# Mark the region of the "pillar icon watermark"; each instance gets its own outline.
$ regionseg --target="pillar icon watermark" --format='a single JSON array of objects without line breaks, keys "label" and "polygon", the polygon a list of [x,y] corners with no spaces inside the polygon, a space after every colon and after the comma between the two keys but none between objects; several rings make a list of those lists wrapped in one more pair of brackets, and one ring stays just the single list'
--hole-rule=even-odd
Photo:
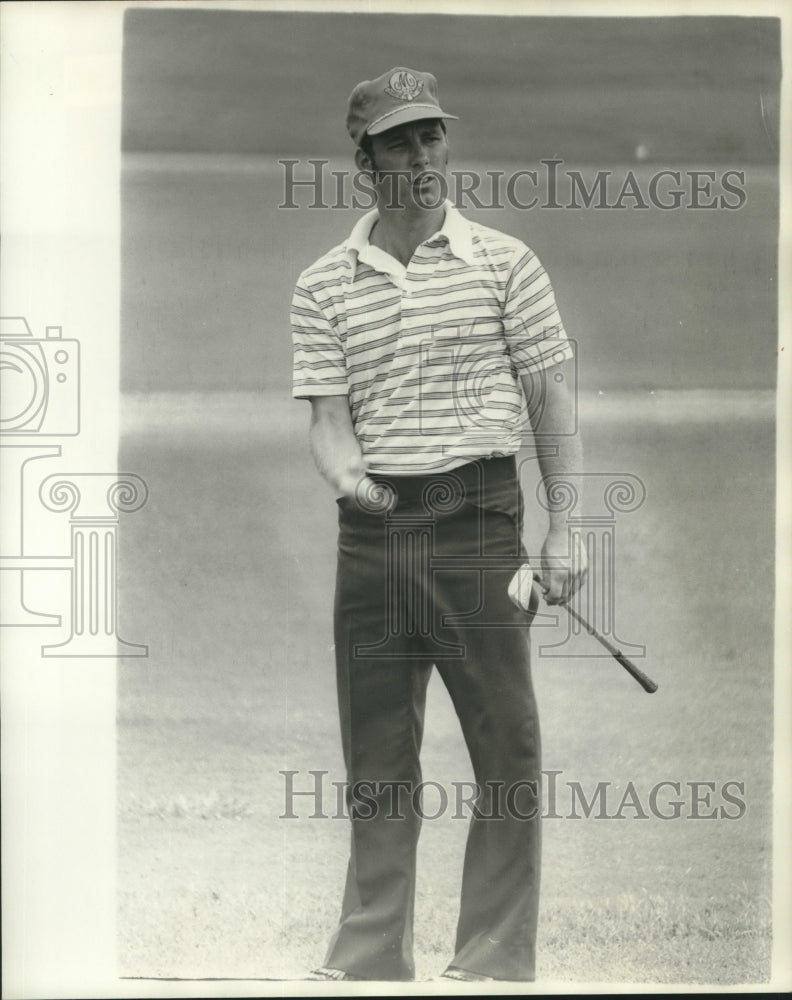
[{"label": "pillar icon watermark", "polygon": [[[373,642],[355,644],[352,651],[356,658],[448,659],[465,657],[465,634],[472,629],[527,629],[531,626],[554,627],[560,622],[553,606],[538,611],[539,603],[515,601],[512,591],[520,573],[541,561],[527,553],[521,535],[523,518],[516,508],[510,515],[514,534],[507,540],[503,534],[505,521],[499,512],[489,513],[481,503],[486,491],[483,461],[466,464],[465,478],[454,471],[436,474],[414,494],[395,477],[378,481],[372,494],[342,501],[353,516],[367,518],[384,553],[372,598],[380,601],[383,634]],[[642,479],[630,473],[602,473],[548,476],[537,489],[539,504],[555,514],[565,514],[569,540],[567,561],[573,573],[577,538],[585,552],[588,569],[581,586],[567,604],[566,633],[560,641],[537,644],[537,654],[543,658],[604,658],[614,655],[649,692],[658,687],[625,659],[646,657],[645,645],[624,639],[616,615],[617,525],[619,517],[640,509],[647,494]],[[445,597],[450,576],[461,582],[469,607],[452,606]],[[465,547],[449,546],[448,541],[458,515],[464,518]],[[600,641],[581,646],[574,640],[586,631]],[[494,527],[499,540],[496,549],[490,546],[487,533]],[[470,469],[478,472],[478,481],[471,481]],[[581,504],[585,491],[586,509]]]},{"label": "pillar icon watermark", "polygon": [[[376,643],[355,645],[354,652],[355,657],[369,658],[412,657],[458,658],[464,655],[464,645],[444,640],[438,633],[438,622],[434,612],[435,532],[437,515],[453,513],[465,500],[465,486],[457,476],[450,472],[440,481],[426,484],[415,504],[399,506],[398,486],[381,484],[377,497],[361,498],[361,505],[368,503],[372,510],[385,508],[386,566],[384,599],[386,632]],[[420,652],[416,652],[416,643],[420,643]]]},{"label": "pillar icon watermark", "polygon": [[117,592],[116,571],[118,540],[117,533],[119,514],[138,511],[147,501],[148,489],[141,477],[130,474],[54,474],[43,481],[39,493],[42,504],[52,512],[66,512],[70,514],[71,548],[69,563],[71,578],[70,636],[64,643],[43,646],[42,653],[46,656],[148,656],[147,645],[125,642],[117,636]]},{"label": "pillar icon watermark", "polygon": [[[578,593],[576,603],[589,625],[631,657],[644,657],[647,649],[642,644],[625,641],[617,629],[615,586],[617,558],[617,516],[637,511],[646,499],[645,486],[640,478],[630,473],[581,473],[549,476],[546,483],[536,491],[539,504],[555,514],[565,513],[570,541],[569,552],[573,552],[572,537],[577,534],[587,555],[588,572],[585,584]],[[609,653],[596,651],[576,652],[572,645],[572,638],[583,631],[581,624],[574,616],[567,616],[567,635],[558,643],[540,645],[539,652],[542,657],[587,658],[594,656],[608,657]],[[585,492],[585,511],[581,502]]]},{"label": "pillar icon watermark", "polygon": [[[61,627],[62,616],[30,607],[25,588],[32,574],[68,572],[69,590],[69,636],[62,642],[43,645],[40,652],[47,657],[147,657],[147,645],[125,642],[118,637],[117,579],[118,515],[139,510],[149,497],[145,481],[133,474],[81,472],[45,474],[36,487],[39,461],[59,458],[63,452],[59,439],[78,436],[81,429],[80,345],[77,339],[63,337],[61,326],[47,326],[45,338],[36,338],[24,317],[4,317],[0,319],[0,441],[4,485],[0,565],[3,601],[0,627]],[[42,542],[42,512],[70,514],[70,544],[67,552],[47,551]]]}]

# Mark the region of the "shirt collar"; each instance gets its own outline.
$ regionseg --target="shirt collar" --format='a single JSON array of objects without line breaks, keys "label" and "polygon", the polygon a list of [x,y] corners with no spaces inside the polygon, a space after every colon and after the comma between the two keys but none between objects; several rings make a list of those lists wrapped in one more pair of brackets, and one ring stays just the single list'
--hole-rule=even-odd
[{"label": "shirt collar", "polygon": [[446,201],[446,213],[443,226],[440,231],[440,235],[446,237],[453,254],[471,266],[475,264],[471,226],[469,221],[459,212],[451,202]]},{"label": "shirt collar", "polygon": [[[471,266],[475,263],[470,223],[455,207],[448,199],[444,204],[445,214],[442,228],[425,242],[429,242],[438,238],[444,238],[455,256]],[[378,218],[378,209],[373,209],[367,213],[357,222],[345,243],[345,247],[351,266],[351,276],[354,280],[358,258],[370,248],[369,236]]]}]

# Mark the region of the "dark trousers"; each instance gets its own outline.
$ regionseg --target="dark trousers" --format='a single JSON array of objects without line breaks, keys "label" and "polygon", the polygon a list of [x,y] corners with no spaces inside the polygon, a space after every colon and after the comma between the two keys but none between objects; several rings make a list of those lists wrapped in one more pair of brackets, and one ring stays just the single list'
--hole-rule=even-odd
[{"label": "dark trousers", "polygon": [[500,979],[530,982],[534,977],[540,860],[539,802],[540,744],[536,707],[530,677],[527,619],[509,600],[506,586],[525,555],[521,542],[521,504],[514,459],[488,459],[437,476],[375,477],[398,493],[398,504],[386,514],[349,499],[339,500],[339,549],[335,617],[338,696],[352,830],[352,846],[340,922],[324,964],[367,979],[406,980],[414,977],[412,945],[416,850],[421,818],[411,796],[422,780],[419,756],[422,739],[426,690],[432,666],[436,666],[449,692],[466,741],[480,795],[469,827],[453,966]]}]

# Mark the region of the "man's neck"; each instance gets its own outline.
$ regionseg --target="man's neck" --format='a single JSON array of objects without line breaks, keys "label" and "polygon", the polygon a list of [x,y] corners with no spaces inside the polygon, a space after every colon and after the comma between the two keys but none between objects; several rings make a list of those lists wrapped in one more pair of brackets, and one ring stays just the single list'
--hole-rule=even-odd
[{"label": "man's neck", "polygon": [[442,227],[446,210],[442,205],[435,209],[418,209],[412,210],[407,208],[389,209],[380,204],[378,218],[369,236],[369,242],[398,260],[403,266],[407,267],[416,248],[425,240]]}]

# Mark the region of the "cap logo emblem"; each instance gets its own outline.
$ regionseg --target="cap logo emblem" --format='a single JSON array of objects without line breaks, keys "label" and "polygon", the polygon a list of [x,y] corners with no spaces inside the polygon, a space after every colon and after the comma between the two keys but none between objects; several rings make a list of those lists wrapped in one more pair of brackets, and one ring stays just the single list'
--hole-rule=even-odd
[{"label": "cap logo emblem", "polygon": [[405,101],[412,101],[421,93],[424,87],[424,82],[417,79],[414,74],[408,71],[399,71],[392,74],[386,87],[385,92],[392,97]]}]

